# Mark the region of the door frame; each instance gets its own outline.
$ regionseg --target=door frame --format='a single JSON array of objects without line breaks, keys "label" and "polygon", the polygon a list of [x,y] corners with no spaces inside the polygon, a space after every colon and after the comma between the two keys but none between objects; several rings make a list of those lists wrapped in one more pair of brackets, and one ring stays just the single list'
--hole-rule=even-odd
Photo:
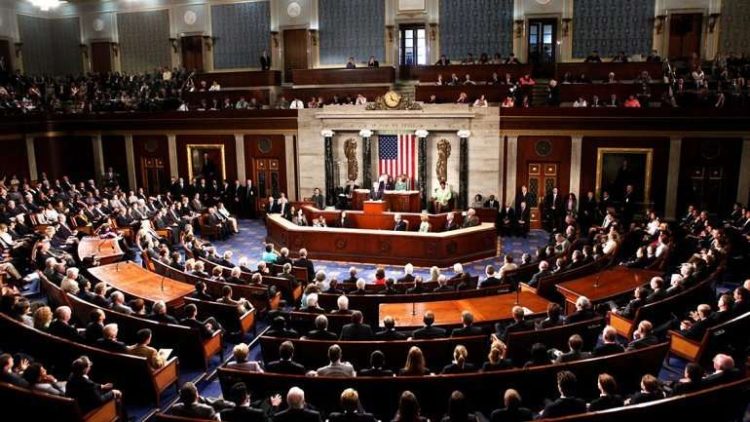
[{"label": "door frame", "polygon": [[[307,31],[306,44],[308,55],[307,54],[308,68],[317,68],[319,65],[319,42],[312,46],[311,36],[310,34],[311,28],[306,24],[303,25],[284,25],[278,27],[279,47],[280,52],[277,65],[282,74],[282,85],[285,78],[286,69],[285,58],[285,54],[286,48],[284,40],[284,32],[288,30],[303,30]],[[319,38],[319,34],[314,35]]]},{"label": "door frame", "polygon": [[560,45],[555,44],[555,54],[556,62],[560,61],[562,57],[561,55],[562,37],[562,14],[558,13],[543,13],[539,14],[527,14],[524,16],[523,37],[521,41],[522,44],[520,50],[522,57],[517,57],[524,63],[529,63],[528,38],[530,25],[529,22],[535,20],[556,19],[557,21],[556,41],[561,41]]},{"label": "door frame", "polygon": [[[407,65],[401,64],[401,58],[402,42],[404,41],[401,36],[402,26],[406,29],[420,29],[421,26],[425,31],[425,49],[426,65],[432,64],[431,57],[430,34],[429,23],[422,21],[404,21],[395,23],[395,38],[396,62],[398,67]],[[412,68],[418,66],[418,64],[412,64]]]},{"label": "door frame", "polygon": [[669,52],[672,15],[687,14],[702,14],[703,16],[701,27],[701,38],[699,56],[702,59],[706,58],[708,35],[707,27],[709,18],[708,14],[709,10],[706,8],[675,8],[666,10],[666,16],[667,16],[664,29],[662,31],[662,51],[664,52],[663,56],[668,56]]}]

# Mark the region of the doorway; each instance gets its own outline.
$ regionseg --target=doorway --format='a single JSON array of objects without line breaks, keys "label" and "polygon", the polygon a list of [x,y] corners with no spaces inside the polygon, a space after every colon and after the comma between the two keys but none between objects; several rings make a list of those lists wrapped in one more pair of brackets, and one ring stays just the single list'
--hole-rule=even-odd
[{"label": "doorway", "polygon": [[143,184],[144,191],[149,194],[158,194],[168,187],[168,179],[164,162],[159,158],[141,157],[140,167],[141,177]]},{"label": "doorway", "polygon": [[284,40],[284,82],[292,83],[292,69],[308,69],[307,41],[308,33],[306,29],[291,29],[284,31],[283,42]]},{"label": "doorway", "polygon": [[527,47],[529,63],[535,66],[541,66],[549,64],[554,64],[556,60],[557,32],[557,18],[546,18],[544,19],[530,19],[528,22],[528,30]]},{"label": "doorway", "polygon": [[190,71],[194,70],[199,72],[203,72],[203,37],[199,35],[194,35],[192,36],[185,36],[181,38],[182,63],[184,68]]},{"label": "doorway", "polygon": [[531,228],[541,228],[542,219],[539,206],[543,203],[545,196],[558,186],[559,164],[555,162],[528,162],[528,177],[525,183],[531,195],[532,203],[528,205],[530,209],[531,223]]},{"label": "doorway", "polygon": [[404,66],[427,65],[427,51],[426,32],[425,25],[415,24],[409,25],[399,25],[399,65]]},{"label": "doorway", "polygon": [[671,14],[670,17],[669,29],[670,33],[669,38],[669,59],[674,60],[684,60],[688,59],[695,53],[700,56],[701,49],[702,35],[703,13],[686,13],[684,14]]},{"label": "doorway", "polygon": [[0,83],[5,84],[10,76],[13,72],[13,64],[12,62],[13,58],[11,55],[10,41],[7,39],[0,39]]},{"label": "doorway", "polygon": [[111,72],[113,59],[112,54],[112,43],[107,41],[108,42],[91,42],[91,54],[92,72],[100,74],[105,74]]}]

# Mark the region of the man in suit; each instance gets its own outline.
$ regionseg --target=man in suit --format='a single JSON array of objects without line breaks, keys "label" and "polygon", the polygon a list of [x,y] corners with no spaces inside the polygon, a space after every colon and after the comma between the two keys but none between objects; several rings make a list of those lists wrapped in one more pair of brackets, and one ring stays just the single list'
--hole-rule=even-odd
[{"label": "man in suit", "polygon": [[540,414],[541,418],[553,418],[582,413],[586,413],[586,404],[582,399],[574,397],[577,381],[576,375],[567,370],[558,372],[557,377],[558,390],[561,396],[556,400],[548,403]]},{"label": "man in suit", "polygon": [[293,375],[304,375],[306,372],[305,367],[293,360],[294,354],[294,347],[292,341],[284,341],[279,347],[279,360],[271,362],[266,365],[266,371],[268,372]]},{"label": "man in suit", "polygon": [[680,331],[682,335],[691,340],[701,341],[707,329],[714,325],[714,320],[712,317],[712,313],[710,305],[706,304],[700,304],[695,311],[689,313],[692,320],[688,319],[681,322],[680,327]]},{"label": "man in suit", "polygon": [[720,353],[715,356],[713,360],[713,364],[714,372],[703,379],[703,388],[708,388],[736,380],[743,377],[743,371],[741,371],[735,367],[734,359],[728,355]]},{"label": "man in suit", "polygon": [[587,320],[594,318],[596,316],[593,310],[593,306],[588,298],[584,296],[580,296],[576,301],[575,305],[576,307],[576,311],[566,317],[566,324],[570,324]]},{"label": "man in suit", "polygon": [[407,263],[404,267],[404,276],[400,278],[397,280],[397,284],[407,283],[411,283],[415,281],[415,277],[413,274],[413,266],[411,263]]},{"label": "man in suit", "polygon": [[435,317],[433,312],[428,310],[424,313],[423,318],[424,327],[415,330],[412,334],[412,339],[431,339],[442,338],[446,336],[446,330],[442,328],[437,327],[433,327]]},{"label": "man in suit", "polygon": [[517,220],[516,227],[518,235],[526,238],[528,233],[530,230],[530,209],[527,202],[522,201],[519,207],[516,211],[516,216]]},{"label": "man in suit", "polygon": [[544,203],[544,213],[547,231],[560,230],[562,225],[562,217],[564,213],[564,201],[557,187],[554,187],[550,193],[545,196]]},{"label": "man in suit", "polygon": [[72,315],[71,307],[66,306],[60,306],[54,311],[55,319],[50,323],[48,331],[52,335],[70,340],[71,341],[80,343],[84,342],[84,338],[80,335],[74,326],[70,322]]},{"label": "man in suit", "polygon": [[658,276],[651,278],[650,283],[651,292],[646,298],[646,303],[652,303],[663,299],[667,297],[667,293],[664,287],[664,279]]},{"label": "man in suit", "polygon": [[527,421],[535,419],[532,411],[526,407],[522,407],[521,395],[514,389],[509,388],[505,392],[503,398],[504,408],[494,410],[491,414],[490,422]]},{"label": "man in suit", "polygon": [[359,311],[353,311],[351,318],[352,322],[343,326],[341,333],[340,340],[371,340],[373,337],[373,332],[371,327],[367,324],[363,323],[363,314]]},{"label": "man in suit", "polygon": [[639,323],[637,330],[633,333],[634,340],[627,345],[626,351],[638,350],[639,349],[655,345],[659,343],[659,339],[652,333],[653,329],[653,325],[648,320],[644,320]]},{"label": "man in suit", "polygon": [[104,326],[102,330],[102,337],[96,341],[96,346],[99,348],[111,351],[117,353],[126,353],[128,349],[127,345],[117,339],[119,331],[118,324],[111,323]]},{"label": "man in suit", "polygon": [[341,228],[352,228],[353,224],[350,219],[347,215],[346,211],[342,211],[339,218],[336,221],[333,225],[334,227]]},{"label": "man in suit", "polygon": [[451,337],[462,337],[480,335],[484,332],[481,327],[475,326],[473,325],[474,319],[473,314],[467,311],[462,311],[462,327],[453,329],[451,333]]},{"label": "man in suit", "polygon": [[450,212],[446,214],[446,221],[443,228],[443,231],[447,232],[448,231],[456,230],[458,227],[454,219],[454,213]]},{"label": "man in suit", "polygon": [[490,195],[487,201],[484,202],[483,206],[486,208],[490,208],[499,209],[500,205],[498,201],[496,199],[494,195]]},{"label": "man in suit", "polygon": [[508,236],[512,235],[515,231],[516,223],[517,221],[515,211],[508,203],[502,208],[498,214],[498,225],[497,223],[498,232],[503,236]]},{"label": "man in suit", "polygon": [[370,355],[370,368],[362,369],[359,373],[360,376],[385,377],[390,377],[394,376],[393,370],[385,369],[385,355],[380,350],[374,350]]},{"label": "man in suit", "polygon": [[[0,357],[0,381],[20,387],[27,388],[30,386],[28,381],[25,380],[22,376],[15,373],[13,369],[15,365],[14,359],[12,355],[8,353],[3,353]],[[28,365],[28,361],[23,360],[26,362],[19,362],[19,367],[24,370]]]},{"label": "man in suit", "polygon": [[66,386],[66,396],[73,398],[77,403],[83,415],[99,407],[103,404],[113,399],[119,400],[122,396],[121,391],[114,389],[112,384],[99,384],[92,381],[88,377],[92,364],[88,357],[82,355],[71,364],[71,373]]},{"label": "man in suit", "polygon": [[267,336],[282,338],[299,338],[299,334],[293,329],[287,328],[286,323],[286,319],[282,315],[278,315],[272,320],[270,329],[264,334]]},{"label": "man in suit", "polygon": [[614,327],[607,325],[603,330],[601,337],[602,343],[595,348],[593,352],[593,356],[596,357],[606,356],[623,352],[624,348],[617,343],[617,333]]},{"label": "man in suit", "polygon": [[393,231],[405,231],[407,230],[407,226],[406,222],[402,219],[402,217],[400,213],[398,213],[394,215],[394,220],[395,222]]},{"label": "man in suit", "polygon": [[165,358],[154,348],[150,346],[152,338],[152,333],[150,329],[146,328],[137,331],[136,335],[137,343],[127,349],[129,353],[138,356],[145,357],[149,365],[152,369],[158,369],[163,367],[166,363]]},{"label": "man in suit", "polygon": [[261,70],[266,71],[270,69],[271,67],[271,58],[267,51],[268,50],[263,50],[262,55],[261,53],[260,60]]},{"label": "man in suit", "polygon": [[179,325],[179,321],[174,317],[167,314],[167,308],[166,304],[162,301],[158,301],[153,304],[152,309],[152,313],[147,317],[150,319],[159,322],[163,323]]},{"label": "man in suit", "polygon": [[625,227],[629,227],[632,221],[634,216],[637,209],[636,198],[633,185],[626,185],[625,190],[622,201],[622,207],[621,211],[623,226]]},{"label": "man in suit", "polygon": [[555,363],[564,363],[588,358],[592,355],[587,352],[581,352],[584,344],[582,337],[578,333],[570,336],[568,341],[569,351],[561,354],[555,359]]},{"label": "man in suit", "polygon": [[329,364],[317,369],[316,372],[319,376],[351,378],[356,376],[356,372],[353,367],[349,362],[342,361],[342,351],[339,345],[335,344],[328,347],[328,352]]},{"label": "man in suit", "polygon": [[448,59],[446,55],[441,55],[439,60],[434,64],[437,66],[446,66],[450,64],[450,60]]},{"label": "man in suit", "polygon": [[305,393],[300,387],[293,387],[288,390],[286,401],[289,408],[276,414],[273,418],[274,422],[321,422],[321,417],[318,411],[311,410],[306,408],[305,401]]},{"label": "man in suit", "polygon": [[498,337],[502,340],[507,342],[507,339],[510,333],[534,330],[534,325],[533,321],[525,320],[524,309],[520,306],[513,306],[511,313],[514,321],[503,329],[502,329],[498,322],[498,329],[495,330],[499,333]]},{"label": "man in suit", "polygon": [[[267,418],[263,410],[251,407],[250,400],[250,396],[244,383],[238,382],[232,386],[228,395],[229,398],[236,406],[220,411],[220,418],[222,422],[266,422]],[[277,395],[271,398],[271,404],[277,406],[281,404],[281,397]]]},{"label": "man in suit", "polygon": [[90,322],[87,324],[85,334],[86,341],[90,344],[94,343],[103,337],[103,332],[105,316],[104,312],[100,309],[93,309],[90,314]]},{"label": "man in suit", "polygon": [[169,413],[175,416],[190,418],[206,419],[211,420],[220,420],[213,407],[199,402],[199,397],[198,390],[192,382],[186,382],[179,390],[180,402],[172,406]]},{"label": "man in suit", "polygon": [[519,211],[521,203],[524,202],[528,205],[532,205],[532,194],[528,190],[527,186],[522,185],[520,189],[515,198],[516,214],[519,214]]},{"label": "man in suit", "polygon": [[476,212],[474,208],[469,208],[466,213],[466,216],[464,221],[462,225],[462,228],[466,228],[478,226],[482,223],[476,215]]},{"label": "man in suit", "polygon": [[315,329],[309,331],[307,335],[303,337],[303,339],[316,340],[338,340],[338,335],[328,330],[328,318],[324,315],[318,315],[315,319],[314,323]]},{"label": "man in suit", "polygon": [[530,280],[528,284],[531,288],[532,287],[536,288],[539,283],[539,280],[543,278],[552,274],[552,273],[549,269],[549,261],[541,261],[538,267],[539,271],[534,274]]},{"label": "man in suit", "polygon": [[351,388],[347,388],[341,393],[340,402],[343,412],[335,412],[330,414],[328,421],[333,422],[376,422],[377,420],[373,415],[365,412],[362,408],[357,391]]},{"label": "man in suit", "polygon": [[375,334],[375,340],[403,340],[408,337],[404,334],[396,331],[395,326],[395,319],[390,316],[386,316],[383,321],[384,328],[385,329]]},{"label": "man in suit", "polygon": [[629,301],[626,306],[616,312],[623,317],[629,319],[633,319],[638,308],[642,307],[646,302],[647,292],[646,288],[642,286],[635,289],[634,294],[634,298]]},{"label": "man in suit", "polygon": [[301,248],[298,253],[299,258],[293,262],[293,266],[296,267],[306,268],[307,272],[308,282],[312,281],[315,275],[315,271],[314,264],[308,257],[308,252],[306,248]]},{"label": "man in suit", "polygon": [[198,320],[197,317],[198,310],[196,305],[191,303],[184,307],[184,318],[179,321],[181,325],[187,326],[198,330],[202,339],[208,339],[212,337],[217,330],[221,329],[221,326],[214,317],[210,317],[203,321]]}]

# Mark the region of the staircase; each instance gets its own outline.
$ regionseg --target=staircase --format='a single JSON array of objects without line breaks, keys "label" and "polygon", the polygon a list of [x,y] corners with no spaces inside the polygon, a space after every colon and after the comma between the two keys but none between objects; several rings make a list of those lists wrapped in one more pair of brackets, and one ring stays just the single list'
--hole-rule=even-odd
[{"label": "staircase", "polygon": [[543,106],[547,104],[547,99],[548,95],[547,90],[549,80],[543,79],[537,79],[536,82],[532,89],[530,101],[532,107],[536,107]]}]

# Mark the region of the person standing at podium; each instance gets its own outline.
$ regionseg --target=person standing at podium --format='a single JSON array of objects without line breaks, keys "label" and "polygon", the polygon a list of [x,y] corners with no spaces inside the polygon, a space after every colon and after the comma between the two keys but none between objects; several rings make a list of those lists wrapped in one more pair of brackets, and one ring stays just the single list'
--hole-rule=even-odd
[{"label": "person standing at podium", "polygon": [[449,186],[447,185],[445,180],[440,180],[440,186],[434,189],[432,197],[433,201],[433,205],[436,213],[440,213],[444,210],[448,208],[449,202],[452,198],[452,192]]},{"label": "person standing at podium", "polygon": [[384,191],[386,190],[386,186],[388,178],[388,174],[384,174],[379,177],[377,184],[373,186],[373,190],[371,193],[371,199],[376,200],[383,200]]},{"label": "person standing at podium", "polygon": [[402,218],[401,214],[396,213],[394,217],[395,223],[393,231],[406,231],[407,227],[407,226],[406,222],[402,220]]},{"label": "person standing at podium", "polygon": [[409,185],[407,176],[403,173],[398,179],[395,184],[395,189],[393,190],[400,191],[404,191],[408,190]]}]

